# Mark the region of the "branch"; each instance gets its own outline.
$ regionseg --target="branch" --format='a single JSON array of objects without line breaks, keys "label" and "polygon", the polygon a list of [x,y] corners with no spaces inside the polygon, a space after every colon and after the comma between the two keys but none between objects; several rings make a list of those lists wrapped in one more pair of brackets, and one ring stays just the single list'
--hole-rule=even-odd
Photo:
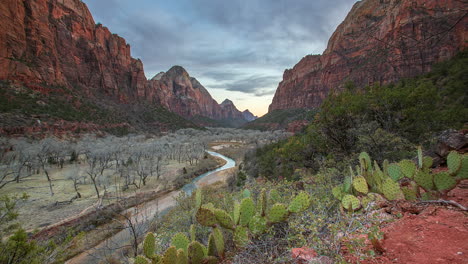
[{"label": "branch", "polygon": [[463,211],[468,211],[468,209],[462,205],[452,200],[446,200],[440,199],[438,200],[431,200],[418,202],[418,204],[429,203],[438,203],[446,205],[451,205],[457,207]]}]

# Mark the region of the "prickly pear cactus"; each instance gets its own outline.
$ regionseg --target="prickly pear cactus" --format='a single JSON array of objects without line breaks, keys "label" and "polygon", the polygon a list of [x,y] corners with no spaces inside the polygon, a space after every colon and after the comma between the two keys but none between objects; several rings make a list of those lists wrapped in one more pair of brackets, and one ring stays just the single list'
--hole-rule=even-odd
[{"label": "prickly pear cactus", "polygon": [[239,220],[240,225],[245,226],[247,226],[249,223],[251,218],[255,213],[255,205],[251,198],[244,198],[241,203],[240,208],[240,222]]},{"label": "prickly pear cactus", "polygon": [[173,236],[171,244],[173,246],[178,250],[178,249],[182,249],[185,251],[187,251],[188,246],[190,242],[186,235],[183,233],[180,232]]},{"label": "prickly pear cactus", "polygon": [[178,249],[177,252],[177,260],[176,264],[188,264],[188,257],[186,251],[182,250],[183,249]]},{"label": "prickly pear cactus", "polygon": [[372,164],[371,159],[368,153],[364,152],[361,152],[359,156],[359,160],[361,164],[361,168],[362,167],[366,170],[371,171],[372,169]]},{"label": "prickly pear cactus", "polygon": [[195,195],[195,199],[196,201],[195,206],[196,206],[195,208],[197,209],[201,207],[202,203],[202,191],[201,189],[197,189]]},{"label": "prickly pear cactus", "polygon": [[190,227],[190,239],[191,241],[195,241],[196,239],[196,228],[194,224],[193,223]]},{"label": "prickly pear cactus", "polygon": [[267,227],[267,223],[264,217],[262,217],[257,215],[252,217],[249,224],[249,228],[252,234],[255,235],[259,235],[265,232],[265,231]]},{"label": "prickly pear cactus", "polygon": [[287,216],[288,212],[287,207],[283,204],[277,203],[271,207],[269,212],[268,214],[268,218],[270,222],[275,223],[281,222],[285,220]]},{"label": "prickly pear cactus", "polygon": [[438,191],[447,191],[452,189],[456,186],[457,182],[454,178],[447,173],[443,172],[439,173],[434,175],[434,182],[435,186]]},{"label": "prickly pear cactus", "polygon": [[299,213],[305,211],[310,205],[310,197],[306,192],[302,191],[292,200],[288,208],[288,211],[292,213]]},{"label": "prickly pear cactus", "polygon": [[196,218],[197,220],[201,225],[211,227],[216,225],[217,223],[218,222],[214,213],[211,209],[206,208],[203,206],[200,208],[199,208],[196,214]]},{"label": "prickly pear cactus", "polygon": [[348,194],[344,196],[342,200],[342,205],[346,210],[353,211],[358,210],[360,207],[361,209],[361,204],[358,198],[357,198],[353,195]]},{"label": "prickly pear cactus", "polygon": [[193,241],[189,244],[188,251],[188,259],[190,264],[199,264],[203,263],[203,260],[205,256],[205,250],[203,245],[197,241]]},{"label": "prickly pear cactus", "polygon": [[389,200],[393,200],[404,199],[404,195],[402,192],[398,183],[389,178],[386,178],[384,182],[382,188],[383,193],[386,199],[387,198]]},{"label": "prickly pear cactus", "polygon": [[203,264],[216,264],[218,263],[218,259],[216,257],[212,256],[206,256],[208,257],[204,257],[203,262]]},{"label": "prickly pear cactus", "polygon": [[369,191],[367,182],[365,178],[361,176],[357,176],[359,177],[354,178],[352,183],[355,190],[360,193],[365,194],[369,193],[367,192]]},{"label": "prickly pear cactus", "polygon": [[417,151],[418,155],[418,162],[419,168],[423,168],[423,155],[422,148],[423,147],[419,146]]},{"label": "prickly pear cactus", "polygon": [[272,189],[271,191],[270,189],[269,196],[269,200],[270,204],[274,204],[278,202],[280,202],[280,196],[277,190],[276,189]]},{"label": "prickly pear cactus", "polygon": [[170,246],[165,252],[160,262],[163,264],[171,264],[176,263],[178,258],[177,255],[177,250],[174,246]]},{"label": "prickly pear cactus", "polygon": [[429,190],[433,190],[434,188],[433,178],[432,174],[431,174],[421,170],[417,172],[414,178],[414,179],[416,183],[427,191]]},{"label": "prickly pear cactus", "polygon": [[214,213],[219,224],[221,226],[224,228],[233,230],[234,228],[234,221],[230,215],[225,211],[221,209],[216,209],[215,208]]},{"label": "prickly pear cactus", "polygon": [[412,161],[408,160],[403,160],[399,162],[399,165],[404,176],[412,180],[416,172],[416,166]]},{"label": "prickly pear cactus", "polygon": [[387,172],[390,177],[395,181],[399,181],[402,177],[403,179],[403,174],[399,165],[397,164],[391,164],[388,166],[388,170]]},{"label": "prickly pear cactus", "polygon": [[372,202],[372,199],[371,198],[367,196],[364,196],[360,198],[360,200],[361,204],[364,209],[367,209],[368,205]]},{"label": "prickly pear cactus", "polygon": [[235,230],[233,235],[233,239],[236,246],[236,247],[240,248],[244,247],[250,242],[248,234],[248,230],[247,228],[242,226],[238,226]]},{"label": "prickly pear cactus", "polygon": [[152,262],[146,258],[142,256],[137,256],[134,260],[134,264],[149,264]]},{"label": "prickly pear cactus", "polygon": [[423,168],[427,170],[432,167],[433,163],[433,159],[431,157],[425,156],[427,157],[423,157]]},{"label": "prickly pear cactus", "polygon": [[267,208],[267,204],[266,189],[262,189],[259,196],[259,200],[258,202],[259,208],[259,212],[261,216],[265,216]]},{"label": "prickly pear cactus", "polygon": [[215,244],[213,235],[212,232],[209,236],[208,241],[208,246],[207,251],[208,249],[207,255],[210,256],[216,256],[217,254],[216,244]]},{"label": "prickly pear cactus", "polygon": [[456,177],[458,179],[468,179],[468,155],[465,154],[462,159],[462,163],[460,169],[457,174]]},{"label": "prickly pear cactus", "polygon": [[251,193],[250,190],[246,189],[244,189],[243,194],[243,198],[247,198],[251,197]]},{"label": "prickly pear cactus", "polygon": [[349,177],[345,177],[343,185],[343,192],[345,193],[349,193],[351,192],[352,184],[352,178],[348,176]]},{"label": "prickly pear cactus", "polygon": [[146,257],[151,259],[152,258],[154,257],[155,253],[155,238],[154,234],[150,232],[150,233],[147,234],[144,240],[143,247],[143,252]]},{"label": "prickly pear cactus", "polygon": [[344,195],[343,190],[342,192],[343,186],[344,185],[339,185],[337,186],[336,186],[332,189],[332,193],[335,198],[339,200],[341,200]]},{"label": "prickly pear cactus", "polygon": [[224,236],[220,228],[213,228],[213,231],[212,231],[214,242],[216,246],[217,256],[224,258],[225,244],[224,240]]},{"label": "prickly pear cactus", "polygon": [[233,220],[235,225],[238,225],[239,224],[240,212],[240,205],[237,201],[234,203],[233,214]]},{"label": "prickly pear cactus", "polygon": [[455,151],[452,151],[448,154],[447,159],[447,166],[449,169],[450,174],[456,174],[460,168],[462,164],[462,157],[459,153]]},{"label": "prickly pear cactus", "polygon": [[401,189],[403,193],[406,200],[411,201],[416,200],[418,196],[418,191],[419,187],[414,183],[412,182],[410,185],[401,187]]}]

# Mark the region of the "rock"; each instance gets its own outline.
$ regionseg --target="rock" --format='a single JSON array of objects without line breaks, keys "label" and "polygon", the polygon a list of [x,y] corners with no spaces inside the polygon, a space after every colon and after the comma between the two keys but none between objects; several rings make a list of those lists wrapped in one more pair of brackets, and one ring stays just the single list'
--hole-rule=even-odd
[{"label": "rock", "polygon": [[233,106],[228,109],[217,103],[203,86],[180,66],[175,66],[165,73],[161,72],[150,80],[146,79],[142,61],[131,57],[130,45],[121,37],[112,33],[105,27],[100,24],[96,24],[85,3],[79,0],[32,0],[28,1],[10,0],[2,0],[0,4],[0,61],[0,79],[23,83],[32,89],[37,86],[37,92],[48,93],[43,84],[60,86],[84,96],[100,100],[113,100],[119,103],[130,103],[137,104],[146,103],[157,104],[188,118],[199,115],[215,119],[224,119],[232,116],[243,118],[242,113]]},{"label": "rock", "polygon": [[330,39],[327,48],[322,55],[308,55],[292,68],[285,71],[269,110],[271,112],[276,109],[313,108],[319,107],[324,99],[333,91],[343,91],[346,82],[351,81],[358,87],[369,85],[391,83],[403,78],[416,76],[430,71],[433,64],[448,59],[468,46],[466,28],[468,21],[466,14],[466,5],[463,1],[447,0],[363,0],[357,2],[345,19],[338,27]]},{"label": "rock", "polygon": [[317,252],[313,249],[305,247],[301,247],[303,248],[294,248],[291,250],[292,258],[296,260],[296,263],[308,263],[314,259],[318,256]]},{"label": "rock", "polygon": [[254,115],[247,109],[242,112],[243,118],[245,120],[249,122],[257,119],[258,117]]},{"label": "rock", "polygon": [[437,143],[428,150],[424,152],[424,155],[429,156],[433,158],[433,167],[438,167],[438,166],[446,163],[446,158],[450,151],[455,150],[461,152],[468,146],[468,133],[451,129],[450,129],[442,132],[437,137]]}]

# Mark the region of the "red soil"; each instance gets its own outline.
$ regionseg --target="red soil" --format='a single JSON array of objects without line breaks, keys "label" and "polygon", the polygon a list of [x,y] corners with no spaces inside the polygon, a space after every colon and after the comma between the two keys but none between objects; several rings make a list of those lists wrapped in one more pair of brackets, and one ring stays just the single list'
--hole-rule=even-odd
[{"label": "red soil", "polygon": [[[430,264],[435,263],[468,264],[468,212],[464,212],[455,207],[432,204],[418,214],[405,213],[401,219],[382,228],[384,234],[384,238],[381,242],[384,252],[381,256],[361,262],[359,263],[397,263]],[[468,206],[468,182],[464,181],[456,188],[449,193],[447,199],[455,201],[466,207]],[[352,262],[356,262],[353,256],[345,257]]]}]

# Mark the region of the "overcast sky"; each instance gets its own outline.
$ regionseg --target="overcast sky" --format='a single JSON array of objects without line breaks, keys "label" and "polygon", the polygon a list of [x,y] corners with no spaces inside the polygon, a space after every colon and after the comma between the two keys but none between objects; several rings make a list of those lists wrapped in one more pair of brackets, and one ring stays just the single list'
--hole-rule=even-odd
[{"label": "overcast sky", "polygon": [[326,47],[329,38],[338,25],[342,22],[356,0],[170,0],[84,0],[90,9],[96,23],[101,23],[115,33],[125,38],[131,46],[132,56],[143,61],[147,79],[162,71],[166,71],[174,65],[183,66],[191,76],[197,78],[220,104],[225,98],[231,99],[240,110],[250,109],[253,113],[260,116],[266,113],[285,69],[291,68],[305,55],[322,53]]}]

